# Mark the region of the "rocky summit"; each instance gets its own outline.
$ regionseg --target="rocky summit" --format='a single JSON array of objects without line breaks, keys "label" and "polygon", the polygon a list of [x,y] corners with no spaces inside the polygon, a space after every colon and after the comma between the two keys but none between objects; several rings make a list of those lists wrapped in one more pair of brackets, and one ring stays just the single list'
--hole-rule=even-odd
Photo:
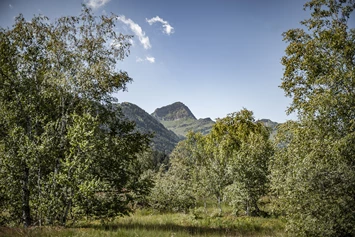
[{"label": "rocky summit", "polygon": [[168,129],[172,131],[176,134],[182,139],[184,139],[186,135],[189,131],[198,132],[205,134],[209,133],[212,128],[214,121],[209,118],[197,119],[190,110],[187,106],[180,102],[175,102],[175,103],[156,109],[151,115],[160,122]]},{"label": "rocky summit", "polygon": [[151,115],[157,119],[159,121],[174,121],[184,119],[191,119],[196,120],[196,118],[187,106],[180,102],[174,102],[176,103],[159,108],[156,109]]}]

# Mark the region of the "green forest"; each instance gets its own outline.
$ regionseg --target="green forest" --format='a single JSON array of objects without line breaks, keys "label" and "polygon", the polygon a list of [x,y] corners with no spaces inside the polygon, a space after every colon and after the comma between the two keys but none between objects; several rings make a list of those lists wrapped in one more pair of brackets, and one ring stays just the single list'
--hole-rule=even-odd
[{"label": "green forest", "polygon": [[[214,122],[210,119],[198,120],[191,114],[186,126],[193,127],[195,120],[204,127],[198,131],[175,134],[163,126],[176,126],[170,121],[148,120],[170,139],[157,138],[154,133],[136,128],[136,123],[124,117],[124,110],[133,105],[125,104],[120,106],[113,93],[126,90],[132,79],[128,72],[117,69],[117,62],[129,57],[131,36],[118,33],[114,30],[116,15],[95,16],[92,10],[83,4],[80,16],[61,17],[53,22],[43,15],[34,16],[30,22],[21,15],[16,17],[13,27],[0,30],[0,236],[330,236],[355,236],[355,29],[349,26],[353,21],[355,0],[311,0],[304,5],[310,17],[300,22],[299,28],[289,30],[283,33],[283,40],[287,45],[281,62],[284,72],[279,86],[291,100],[287,113],[297,114],[297,119],[278,125],[276,132],[255,119],[253,112],[244,108]],[[161,142],[154,146],[151,141]],[[141,121],[150,119],[142,116]]]}]

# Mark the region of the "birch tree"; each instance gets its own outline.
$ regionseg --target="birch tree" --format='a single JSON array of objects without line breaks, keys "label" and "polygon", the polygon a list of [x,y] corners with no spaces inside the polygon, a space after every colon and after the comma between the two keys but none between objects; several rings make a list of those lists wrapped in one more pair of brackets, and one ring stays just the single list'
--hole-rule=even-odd
[{"label": "birch tree", "polygon": [[354,164],[355,124],[355,30],[348,28],[355,5],[354,0],[341,0],[337,1],[329,0],[311,0],[303,6],[311,12],[310,18],[300,22],[304,29],[292,29],[284,33],[284,39],[288,44],[282,63],[285,68],[281,86],[287,96],[292,97],[292,102],[288,112],[296,112],[298,116],[298,121],[288,123],[284,125],[278,137],[278,148],[271,167],[274,193],[276,197],[275,202],[279,208],[280,213],[285,214],[288,221],[287,229],[297,236],[355,236],[355,217],[354,213],[355,201],[355,168]]},{"label": "birch tree", "polygon": [[[118,63],[129,54],[129,36],[117,33],[114,28],[116,15],[95,17],[90,10],[83,5],[81,16],[62,17],[52,22],[47,17],[37,16],[28,22],[21,14],[17,17],[12,28],[0,30],[0,123],[0,189],[5,193],[1,195],[2,219],[8,222],[21,220],[26,227],[35,224],[66,224],[68,217],[83,213],[99,215],[106,213],[127,213],[126,204],[135,188],[129,185],[131,176],[136,173],[129,168],[136,160],[136,155],[144,150],[148,143],[148,136],[133,132],[134,127],[131,123],[122,121],[120,111],[111,104],[116,101],[112,93],[125,89],[127,84],[132,81],[126,72],[118,70]],[[101,205],[95,199],[105,200],[106,206]]]}]

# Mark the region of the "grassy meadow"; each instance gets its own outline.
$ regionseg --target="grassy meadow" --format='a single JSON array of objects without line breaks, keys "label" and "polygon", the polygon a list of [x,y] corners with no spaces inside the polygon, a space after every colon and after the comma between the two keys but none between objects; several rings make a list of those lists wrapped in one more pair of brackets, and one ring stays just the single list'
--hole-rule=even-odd
[{"label": "grassy meadow", "polygon": [[239,217],[226,213],[221,217],[216,214],[216,210],[212,210],[206,213],[201,214],[193,211],[187,214],[181,213],[160,213],[148,210],[139,210],[130,216],[121,217],[109,222],[92,221],[78,222],[67,227],[33,227],[28,229],[20,228],[0,228],[0,235],[5,237],[20,236],[43,237],[56,236],[60,237],[69,236],[108,237],[114,236],[131,237],[146,236],[159,237],[212,236],[256,236],[260,237],[273,236],[285,236],[284,231],[284,223],[279,219],[271,218],[249,217]]}]

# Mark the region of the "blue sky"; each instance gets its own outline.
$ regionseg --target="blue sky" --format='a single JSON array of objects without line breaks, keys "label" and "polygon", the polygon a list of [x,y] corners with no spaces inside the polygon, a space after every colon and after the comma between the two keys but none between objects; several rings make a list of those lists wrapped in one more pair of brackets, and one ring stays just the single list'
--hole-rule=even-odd
[{"label": "blue sky", "polygon": [[119,16],[117,31],[134,36],[130,56],[118,64],[118,68],[127,71],[134,81],[128,85],[128,92],[120,92],[116,94],[120,103],[126,101],[136,104],[149,113],[160,107],[179,101],[188,106],[197,118],[211,117],[212,119],[225,117],[229,113],[238,111],[244,107],[253,111],[256,119],[267,118],[279,122],[294,119],[294,115],[286,116],[285,110],[291,101],[279,87],[283,72],[283,66],[279,63],[287,45],[282,40],[281,34],[291,28],[301,27],[299,22],[309,16],[303,9],[304,0],[181,0],[177,1],[169,0],[2,0],[0,4],[0,26],[5,27],[12,26],[14,17],[21,13],[28,19],[36,14],[42,14],[54,19],[64,15],[79,15],[82,2],[92,7],[96,15],[113,13]]}]

